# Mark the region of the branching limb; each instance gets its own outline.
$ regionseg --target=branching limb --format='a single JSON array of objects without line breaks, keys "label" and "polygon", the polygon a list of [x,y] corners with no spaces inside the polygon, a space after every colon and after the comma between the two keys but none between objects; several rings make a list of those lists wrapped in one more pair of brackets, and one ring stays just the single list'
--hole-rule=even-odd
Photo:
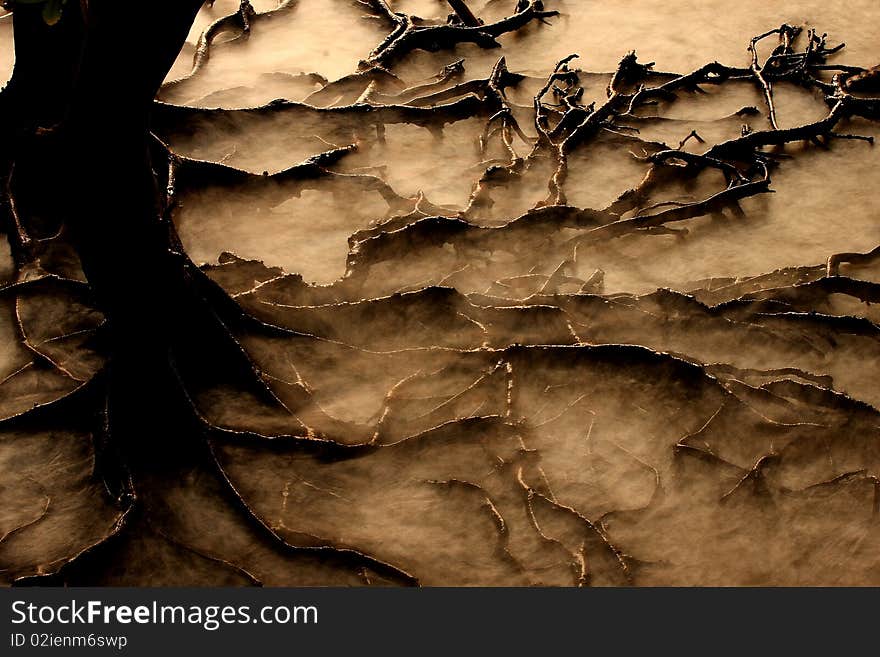
[{"label": "branching limb", "polygon": [[517,31],[534,20],[542,20],[559,15],[557,11],[548,11],[543,9],[543,2],[536,0],[520,3],[515,14],[494,23],[476,26],[458,25],[446,25],[416,26],[411,17],[391,11],[385,0],[369,0],[369,4],[377,8],[395,24],[395,30],[378,46],[372,51],[361,67],[368,68],[376,65],[387,67],[415,50],[425,50],[431,52],[452,48],[461,43],[473,43],[484,48],[498,47],[497,38],[506,33]]}]

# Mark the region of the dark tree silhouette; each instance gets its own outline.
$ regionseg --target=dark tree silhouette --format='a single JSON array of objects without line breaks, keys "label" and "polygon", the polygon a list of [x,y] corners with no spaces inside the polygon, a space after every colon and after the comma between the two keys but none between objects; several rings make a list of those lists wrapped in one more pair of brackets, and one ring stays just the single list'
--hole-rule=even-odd
[{"label": "dark tree silhouette", "polygon": [[[439,241],[469,255],[507,249],[519,258],[549,230],[578,229],[565,248],[572,254],[548,274],[534,274],[542,313],[554,303],[596,331],[598,346],[577,339],[578,357],[555,351],[568,336],[546,329],[529,352],[526,320],[504,331],[502,315],[529,309],[471,305],[442,288],[452,274],[434,277],[414,313],[454,312],[499,341],[457,354],[463,358],[488,357],[477,381],[437,409],[493,378],[504,379],[506,412],[453,419],[505,446],[526,421],[514,418],[514,369],[542,356],[549,370],[580,360],[618,372],[636,366],[660,372],[689,395],[719,401],[720,409],[674,444],[675,451],[735,470],[734,485],[721,498],[724,503],[743,490],[763,491],[763,472],[781,457],[774,445],[744,467],[726,461],[711,447],[713,422],[735,424],[749,413],[734,393],[750,377],[793,374],[825,387],[790,394],[829,425],[828,443],[855,428],[876,426],[876,409],[834,391],[826,378],[798,369],[757,371],[680,360],[660,338],[674,322],[760,323],[777,307],[861,335],[877,328],[866,319],[817,317],[814,311],[832,293],[876,302],[877,284],[840,276],[841,264],[875,262],[878,252],[835,254],[822,266],[767,276],[775,285],[732,281],[677,298],[673,293],[620,300],[600,297],[602,271],[583,281],[569,272],[580,249],[629,235],[678,234],[672,226],[701,216],[742,215],[741,200],[769,192],[778,148],[801,141],[824,146],[836,139],[865,139],[838,131],[850,118],[877,120],[880,101],[866,94],[877,71],[827,63],[840,48],[828,46],[825,36],[783,25],[751,40],[752,65],[738,68],[711,62],[687,74],[658,72],[631,53],[622,58],[600,101],[586,104],[573,56],[560,61],[533,98],[534,140],[526,135],[508,91],[525,81],[500,58],[487,78],[457,82],[463,62],[448,65],[430,82],[404,88],[389,68],[417,49],[433,52],[465,43],[493,49],[502,35],[557,16],[540,1],[519,0],[507,18],[485,23],[458,0],[448,21],[432,23],[394,10],[385,0],[361,2],[391,31],[351,75],[323,85],[303,103],[280,101],[240,110],[194,108],[155,101],[204,0],[154,0],[145,4],[112,0],[69,0],[65,3],[12,2],[15,37],[15,72],[0,96],[2,215],[15,263],[15,279],[0,292],[15,297],[50,284],[101,312],[91,345],[108,359],[97,375],[83,379],[44,350],[33,349],[37,362],[66,373],[78,384],[56,399],[17,412],[2,421],[2,427],[25,431],[47,422],[77,424],[93,435],[97,475],[119,509],[119,519],[102,539],[20,583],[87,582],[147,524],[167,481],[208,472],[215,492],[247,525],[250,539],[269,554],[347,569],[366,582],[419,583],[418,573],[346,544],[330,544],[304,532],[293,539],[256,510],[227,473],[212,443],[215,437],[282,450],[291,447],[320,462],[343,464],[360,456],[381,460],[414,443],[412,436],[382,443],[387,413],[377,423],[375,436],[338,442],[305,428],[302,436],[218,427],[196,403],[200,392],[225,383],[265,408],[289,413],[295,401],[242,345],[241,335],[250,331],[269,341],[301,338],[303,333],[285,326],[282,304],[254,302],[254,288],[234,297],[188,258],[171,218],[181,192],[209,185],[281,198],[324,180],[378,192],[390,208],[386,223],[353,236],[347,275],[332,292],[307,290],[310,310],[332,305],[345,325],[352,307],[337,303],[347,290],[355,299],[373,265],[390,252],[418,254]],[[476,117],[487,123],[479,145],[499,144],[504,157],[486,162],[465,209],[453,214],[421,198],[404,198],[377,176],[332,170],[359,145],[338,146],[279,173],[260,175],[175,154],[163,136],[184,122],[286,115],[318,117],[343,133],[352,125],[383,138],[385,125],[411,123],[441,136],[445,124]],[[556,499],[550,488],[525,483],[536,453],[517,434],[516,446],[486,466],[514,488],[486,493],[496,483],[451,477],[428,483],[481,494],[498,529],[500,560],[528,581],[513,545],[502,499],[522,503],[543,544],[565,552],[578,582],[632,583],[638,562],[612,541],[603,517],[591,520]],[[638,127],[657,118],[641,112],[659,102],[736,81],[756,85],[764,98],[767,126],[693,152],[685,147],[703,140],[695,130],[676,147],[640,138]],[[602,209],[570,206],[566,189],[573,152],[604,138],[634,150],[648,170],[640,183]],[[180,93],[204,69],[217,35],[232,30],[235,41],[294,6],[289,0],[260,15],[244,0],[237,11],[208,26],[198,43],[191,75],[165,85],[164,94]],[[479,219],[507,190],[549,163],[546,197],[526,213],[503,224],[482,224]],[[786,82],[817,92],[828,106],[825,118],[791,128],[778,127],[773,87]],[[694,179],[710,170],[724,182],[707,197],[685,201],[654,200],[663,186]],[[203,554],[164,532],[162,537],[257,584],[258,578],[219,554]],[[542,512],[566,527],[557,540],[542,533],[536,519]],[[638,461],[658,482],[650,504],[663,506],[660,468]],[[63,274],[68,259],[80,264],[87,281]],[[270,280],[267,267],[229,260]],[[765,59],[757,47],[769,38],[779,42]],[[772,436],[781,424],[769,420],[758,428]],[[872,472],[868,480],[880,505],[880,485]],[[830,421],[843,407],[856,419]],[[762,113],[747,107],[735,119]],[[619,313],[623,320],[607,321],[605,313]],[[396,294],[388,304],[409,304]],[[750,401],[769,391],[754,388]],[[386,394],[390,410],[396,386]]]}]

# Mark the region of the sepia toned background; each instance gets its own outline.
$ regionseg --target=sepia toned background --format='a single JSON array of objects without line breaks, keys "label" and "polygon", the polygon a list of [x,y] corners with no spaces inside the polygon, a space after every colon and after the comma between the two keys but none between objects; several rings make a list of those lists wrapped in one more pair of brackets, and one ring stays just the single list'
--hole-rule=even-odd
[{"label": "sepia toned background", "polygon": [[[153,131],[177,168],[173,221],[186,254],[255,321],[234,335],[274,397],[270,403],[234,378],[193,384],[188,392],[210,431],[211,467],[194,462],[142,477],[143,504],[132,519],[97,476],[89,432],[56,416],[48,426],[13,427],[0,436],[0,576],[6,581],[62,571],[65,583],[134,585],[880,585],[880,338],[877,180],[876,75],[849,87],[832,76],[880,65],[880,7],[874,2],[730,2],[545,0],[542,11],[559,12],[498,35],[497,43],[439,43],[388,57],[378,47],[396,27],[390,9],[425,27],[447,24],[446,1],[254,0],[244,25],[238,0],[219,0],[203,9],[154,106]],[[102,320],[87,301],[50,276],[38,286],[0,299],[0,413],[6,419],[79,390],[101,370],[104,358],[89,339]],[[816,44],[799,73],[772,82],[773,125],[762,80],[751,72],[750,39],[773,30],[755,46],[761,63],[790,35],[789,62]],[[552,147],[541,147],[536,107],[551,135],[568,110],[577,118],[563,168]],[[516,0],[469,0],[472,11],[487,26],[516,14]],[[619,91],[637,98],[588,132],[578,126]],[[680,85],[680,77],[715,61],[745,73]],[[825,129],[838,82],[860,110]],[[0,19],[0,80],[13,70],[11,19]],[[793,136],[745,151],[722,144],[768,130]],[[80,281],[76,258],[57,254],[44,263],[46,272]],[[0,279],[11,283],[14,269],[6,241],[0,248]],[[111,549],[78,563],[81,551],[119,533]],[[642,105],[638,90],[672,85]],[[277,541],[255,537],[255,518]]]}]

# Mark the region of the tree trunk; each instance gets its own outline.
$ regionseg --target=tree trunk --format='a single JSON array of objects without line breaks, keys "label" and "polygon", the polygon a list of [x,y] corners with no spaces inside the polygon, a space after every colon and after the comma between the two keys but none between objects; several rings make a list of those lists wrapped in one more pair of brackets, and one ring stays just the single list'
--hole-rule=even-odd
[{"label": "tree trunk", "polygon": [[[154,0],[149,3],[89,0],[85,17],[78,3],[68,2],[60,24],[50,27],[41,20],[40,5],[15,5],[14,14],[16,61],[13,78],[4,94],[4,125],[15,137],[3,145],[6,176],[14,162],[13,187],[24,216],[53,215],[68,230],[98,305],[108,319],[110,417],[116,438],[124,436],[124,448],[137,464],[153,454],[168,453],[160,446],[189,428],[182,418],[185,413],[169,358],[175,327],[186,326],[194,308],[181,259],[172,255],[171,233],[162,217],[163,199],[150,155],[149,115],[153,99],[182,46],[203,0]],[[33,131],[35,127],[52,128],[49,133]]]}]

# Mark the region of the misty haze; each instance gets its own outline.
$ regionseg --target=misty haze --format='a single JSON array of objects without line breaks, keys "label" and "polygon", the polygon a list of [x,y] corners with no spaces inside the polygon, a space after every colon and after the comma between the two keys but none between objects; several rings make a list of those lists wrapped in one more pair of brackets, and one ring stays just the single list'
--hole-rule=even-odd
[{"label": "misty haze", "polygon": [[[876,138],[880,137],[880,6],[876,1],[562,0],[466,0],[472,17],[441,0],[218,0],[202,8],[152,107],[150,153],[171,241],[221,331],[194,330],[173,342],[172,370],[191,421],[177,422],[147,458],[109,447],[107,369],[113,358],[104,308],[61,221],[16,186],[14,170],[5,184],[0,267],[0,575],[5,583],[113,585],[476,585],[481,586],[880,585],[880,235]],[[0,17],[0,81],[9,80],[14,64],[11,13]],[[143,419],[165,413],[144,405]]]}]

